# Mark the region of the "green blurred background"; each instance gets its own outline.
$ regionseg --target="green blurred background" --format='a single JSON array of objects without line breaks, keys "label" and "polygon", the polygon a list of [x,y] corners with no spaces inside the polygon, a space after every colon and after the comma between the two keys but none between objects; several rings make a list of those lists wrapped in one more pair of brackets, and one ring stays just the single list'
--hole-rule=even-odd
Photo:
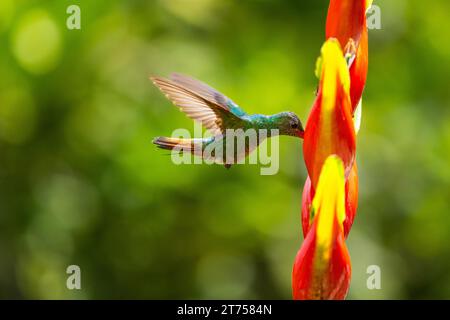
[{"label": "green blurred background", "polygon": [[[194,75],[225,93],[251,113],[272,113],[291,109],[306,121],[317,82],[313,70],[323,39],[328,1],[226,0],[56,0],[50,1],[0,0],[0,298],[176,298],[291,299],[291,267],[302,240],[300,222],[301,189],[306,176],[299,139],[281,138],[280,174],[261,177],[258,165],[240,165],[226,171],[222,166],[175,166],[167,155],[150,144],[155,135],[170,135],[175,128],[193,128],[193,123],[170,104],[148,80],[150,74],[166,75],[174,71]],[[374,0],[382,9],[382,30],[370,30],[370,68],[364,99],[362,127],[358,137],[358,163],[360,171],[360,197],[358,214],[348,242],[354,272],[349,299],[450,298],[450,94],[449,85],[450,63],[450,3],[446,0]],[[82,290],[66,289],[66,267],[72,264],[80,265]],[[66,29],[66,8],[74,3],[81,7],[81,30]],[[382,290],[367,290],[367,266],[379,265],[382,272]]]}]

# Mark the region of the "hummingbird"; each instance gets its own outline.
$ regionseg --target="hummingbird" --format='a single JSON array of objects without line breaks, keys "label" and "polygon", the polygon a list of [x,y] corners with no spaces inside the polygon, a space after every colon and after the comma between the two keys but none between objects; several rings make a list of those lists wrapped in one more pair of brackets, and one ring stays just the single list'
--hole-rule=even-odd
[{"label": "hummingbird", "polygon": [[[223,164],[227,169],[233,164],[237,163],[254,151],[263,140],[278,135],[284,135],[303,138],[304,130],[302,123],[296,114],[292,112],[282,112],[272,115],[248,114],[232,100],[208,85],[200,81],[185,75],[174,73],[169,78],[157,77],[150,77],[151,80],[169,100],[190,118],[198,122],[211,133],[210,137],[202,138],[186,139],[171,137],[156,137],[153,141],[159,148],[181,152],[189,152],[195,156],[201,157],[205,160],[209,160],[219,164]],[[233,143],[230,147],[231,140],[244,138],[244,148],[235,149]],[[254,144],[245,135],[249,131],[254,133]],[[233,148],[229,156],[222,151],[228,148]]]}]

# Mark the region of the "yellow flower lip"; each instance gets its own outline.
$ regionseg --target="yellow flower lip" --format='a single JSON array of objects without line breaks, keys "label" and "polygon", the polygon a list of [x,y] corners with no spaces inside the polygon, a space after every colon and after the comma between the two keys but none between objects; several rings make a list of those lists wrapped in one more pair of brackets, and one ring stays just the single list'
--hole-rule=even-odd
[{"label": "yellow flower lip", "polygon": [[336,218],[341,232],[343,229],[343,224],[345,217],[345,181],[343,161],[337,155],[331,155],[326,160],[321,171],[315,196],[312,203],[312,210],[316,214],[315,219],[317,219],[316,230],[316,246],[317,252],[322,256],[318,257],[321,262],[326,263],[330,258],[332,242],[334,230],[334,225]]},{"label": "yellow flower lip", "polygon": [[[350,77],[347,64],[343,52],[337,39],[333,38],[329,38],[323,45],[321,51],[321,63],[320,70],[322,82],[322,92],[324,97],[330,97],[333,102],[337,91],[337,84],[341,83],[346,94],[349,93],[350,87]],[[332,108],[331,104],[326,103],[327,109]]]}]

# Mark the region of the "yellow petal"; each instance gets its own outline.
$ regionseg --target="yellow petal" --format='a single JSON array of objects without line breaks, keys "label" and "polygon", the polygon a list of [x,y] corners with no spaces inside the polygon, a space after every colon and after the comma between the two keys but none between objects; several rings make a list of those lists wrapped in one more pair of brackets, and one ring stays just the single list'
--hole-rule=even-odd
[{"label": "yellow petal", "polygon": [[322,59],[322,90],[323,98],[322,104],[325,110],[333,110],[335,103],[335,99],[337,91],[337,86],[340,82],[344,89],[345,93],[349,93],[350,87],[350,78],[348,68],[342,51],[339,43],[335,38],[331,38],[326,41],[321,50]]},{"label": "yellow petal", "polygon": [[338,156],[332,155],[327,158],[323,166],[321,171],[315,196],[312,203],[312,209],[316,214],[317,223],[316,244],[317,252],[320,256],[316,256],[317,260],[322,265],[326,264],[330,258],[334,223],[336,217],[341,231],[343,228],[343,222],[345,218],[345,185],[344,166],[342,161]]}]

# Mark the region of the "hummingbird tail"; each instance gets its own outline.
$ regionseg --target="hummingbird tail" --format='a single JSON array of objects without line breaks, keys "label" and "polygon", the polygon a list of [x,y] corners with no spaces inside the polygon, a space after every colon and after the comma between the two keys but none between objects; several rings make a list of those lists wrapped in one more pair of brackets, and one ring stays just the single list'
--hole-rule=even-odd
[{"label": "hummingbird tail", "polygon": [[225,160],[226,153],[217,155],[214,148],[209,152],[203,153],[208,150],[207,147],[215,143],[215,137],[213,137],[202,139],[203,138],[186,139],[170,137],[157,137],[153,139],[153,143],[159,148],[179,153],[188,152],[196,156],[201,157],[206,160],[214,162],[219,164],[223,164],[228,170],[235,162],[229,163],[224,162],[229,159],[227,157]]},{"label": "hummingbird tail", "polygon": [[159,148],[167,150],[175,150],[180,152],[180,153],[185,151],[189,152],[193,152],[197,149],[196,146],[197,144],[195,139],[187,139],[167,137],[156,137],[153,141],[154,144]]}]

